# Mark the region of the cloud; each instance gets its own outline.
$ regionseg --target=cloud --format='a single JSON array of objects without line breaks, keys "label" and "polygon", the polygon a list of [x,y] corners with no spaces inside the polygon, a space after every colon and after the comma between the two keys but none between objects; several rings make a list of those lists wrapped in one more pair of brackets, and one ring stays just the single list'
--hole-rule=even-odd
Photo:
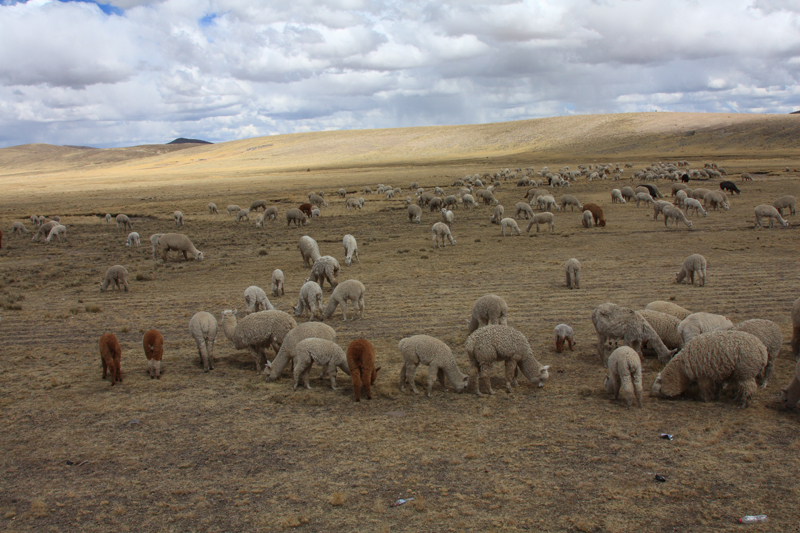
[{"label": "cloud", "polygon": [[106,3],[0,0],[0,147],[31,142],[109,146],[168,141],[178,135],[221,141],[250,136],[318,130],[491,122],[566,114],[662,110],[784,113],[800,107],[800,0],[679,0],[667,3],[655,0],[469,0],[432,2],[416,0],[110,0]]},{"label": "cloud", "polygon": [[[71,87],[76,89],[99,83],[117,83],[125,80],[133,74],[132,65],[135,61],[135,55],[131,50],[135,43],[134,37],[128,31],[128,26],[117,17],[108,17],[96,4],[50,2],[39,5],[19,4],[11,6],[0,7],[0,26],[3,30],[0,34],[0,81],[6,85],[34,85],[41,84],[56,87]],[[112,49],[106,45],[109,41],[116,43]]]}]

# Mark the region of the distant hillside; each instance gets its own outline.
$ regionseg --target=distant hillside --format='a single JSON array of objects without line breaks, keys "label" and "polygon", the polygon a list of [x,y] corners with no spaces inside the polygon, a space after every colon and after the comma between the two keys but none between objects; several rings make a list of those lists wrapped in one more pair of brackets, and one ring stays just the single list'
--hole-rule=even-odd
[{"label": "distant hillside", "polygon": [[103,182],[143,183],[150,180],[160,183],[183,179],[273,177],[285,176],[289,173],[310,171],[309,178],[319,173],[442,164],[486,167],[634,161],[730,159],[775,157],[779,159],[800,158],[800,115],[677,113],[658,112],[603,115],[582,115],[486,124],[364,130],[326,131],[269,136],[214,144],[189,142],[107,149],[88,149],[37,144],[0,149],[0,184],[6,188],[23,187],[30,177],[48,179],[48,188],[57,177],[88,188]]},{"label": "distant hillside", "polygon": [[182,138],[178,138],[166,144],[174,145],[175,144],[214,144],[207,141],[195,139]]}]

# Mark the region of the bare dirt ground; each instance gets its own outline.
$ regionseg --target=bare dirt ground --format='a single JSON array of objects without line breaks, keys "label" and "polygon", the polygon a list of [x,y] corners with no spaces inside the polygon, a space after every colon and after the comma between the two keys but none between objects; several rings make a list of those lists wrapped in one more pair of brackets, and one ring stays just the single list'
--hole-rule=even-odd
[{"label": "bare dirt ground", "polygon": [[[690,310],[722,313],[732,319],[767,318],[780,324],[787,344],[791,334],[790,307],[800,293],[798,223],[791,215],[789,228],[753,229],[753,206],[798,192],[797,159],[773,155],[716,161],[733,176],[749,170],[756,178],[731,199],[731,210],[692,218],[694,229],[666,229],[649,208],[610,203],[610,189],[628,183],[580,181],[564,192],[604,206],[608,227],[583,230],[578,212],[556,212],[556,231],[502,238],[499,227],[489,223],[490,207],[456,210],[452,232],[458,244],[434,251],[429,228],[441,215],[424,211],[422,225],[408,222],[404,200],[411,180],[452,193],[454,178],[505,168],[631,160],[638,169],[652,161],[649,154],[571,159],[538,154],[473,163],[455,162],[288,173],[277,179],[212,179],[140,189],[133,182],[95,191],[9,191],[0,202],[0,223],[5,235],[0,256],[0,336],[4,344],[0,367],[0,523],[7,531],[444,531],[665,531],[798,531],[798,414],[783,411],[775,399],[795,368],[788,344],[782,348],[773,380],[743,411],[731,397],[712,403],[646,398],[642,410],[610,399],[603,388],[604,371],[595,353],[591,310],[606,300],[641,310],[650,300],[671,299]],[[349,377],[339,372],[337,390],[314,378],[311,390],[293,391],[290,374],[269,385],[256,375],[250,354],[236,350],[220,329],[215,349],[216,369],[204,374],[187,327],[193,313],[244,307],[243,292],[251,284],[269,291],[271,271],[280,267],[286,275],[286,296],[270,300],[288,313],[307,274],[296,246],[300,236],[308,234],[343,265],[339,279],[358,279],[366,285],[366,318],[342,323],[338,311],[330,321],[343,348],[354,338],[365,337],[377,347],[380,369],[374,400],[355,403]],[[526,334],[540,363],[551,365],[551,379],[539,390],[522,381],[512,395],[503,392],[502,368],[496,367],[492,397],[434,389],[433,398],[399,392],[400,338],[425,332],[450,344],[462,371],[470,371],[463,347],[472,302],[486,293],[500,294],[509,304],[509,324]],[[205,261],[153,261],[149,235],[176,230],[171,213],[178,208],[185,214],[185,232],[205,255]],[[44,244],[10,234],[11,222],[34,214],[59,215],[68,227],[68,242]],[[259,198],[279,207],[279,219],[260,228],[207,212],[206,203],[247,205]],[[110,331],[122,342],[123,384],[103,382],[96,339]],[[324,190],[330,205],[304,229],[286,228],[284,212],[302,202],[309,190]],[[149,379],[141,342],[144,330],[160,329],[166,341],[163,379]],[[674,284],[674,273],[692,252],[708,259],[708,282],[703,288]],[[130,273],[131,292],[98,292],[106,268],[123,263]],[[96,215],[128,213],[144,242],[140,248],[125,247],[126,233]],[[576,351],[555,354],[552,331],[562,321],[575,328]],[[583,264],[580,290],[566,289],[562,264],[573,256]],[[508,181],[496,193],[508,216],[525,191]],[[404,188],[400,200],[362,194],[361,186],[382,183]],[[341,238],[347,232],[357,237],[361,262],[345,267]],[[349,212],[334,193],[340,187],[366,199],[364,210]],[[743,514],[768,514],[768,524],[738,527],[734,521]],[[655,358],[644,360],[646,392],[660,367]],[[426,367],[417,371],[417,386],[424,391]],[[398,498],[415,499],[400,507],[389,507]],[[700,155],[690,159],[693,168],[703,167]],[[668,195],[669,183],[657,184]]]}]

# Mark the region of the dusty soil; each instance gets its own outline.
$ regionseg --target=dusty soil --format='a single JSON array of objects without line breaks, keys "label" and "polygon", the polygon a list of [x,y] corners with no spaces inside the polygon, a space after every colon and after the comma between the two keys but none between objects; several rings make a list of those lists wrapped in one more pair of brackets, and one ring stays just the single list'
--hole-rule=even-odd
[{"label": "dusty soil", "polygon": [[[556,212],[556,231],[501,238],[499,227],[489,223],[490,207],[456,211],[452,232],[458,244],[434,251],[429,227],[440,215],[424,211],[422,225],[408,223],[404,200],[411,180],[452,193],[454,178],[507,167],[590,163],[609,159],[606,154],[584,159],[495,157],[485,164],[444,161],[421,165],[391,165],[281,174],[279,178],[206,179],[140,188],[135,180],[75,193],[67,184],[57,192],[8,189],[0,204],[0,223],[5,234],[0,257],[0,337],[5,341],[0,366],[0,518],[7,531],[283,531],[442,531],[729,531],[741,515],[765,513],[770,521],[749,531],[797,531],[798,413],[783,411],[775,398],[793,373],[794,361],[786,344],[777,362],[774,380],[743,411],[731,397],[707,404],[690,398],[666,401],[647,397],[641,410],[610,399],[603,388],[604,371],[595,353],[591,309],[607,300],[639,310],[652,300],[671,299],[690,310],[723,313],[734,321],[763,317],[778,322],[788,344],[791,303],[800,295],[797,221],[789,216],[790,228],[753,229],[753,207],[787,193],[798,196],[797,159],[769,153],[718,161],[733,176],[747,170],[755,175],[729,209],[693,219],[693,229],[666,229],[650,208],[610,204],[610,189],[624,183],[580,181],[566,192],[604,206],[607,228],[582,229],[579,212]],[[366,318],[342,323],[339,312],[330,320],[344,349],[353,338],[366,337],[376,346],[380,368],[374,400],[355,403],[349,378],[340,372],[335,392],[325,381],[312,379],[313,389],[293,391],[290,373],[269,385],[256,375],[250,354],[236,350],[220,329],[215,349],[216,369],[204,374],[187,327],[193,313],[244,307],[243,292],[251,284],[269,290],[272,269],[283,269],[287,295],[270,301],[288,313],[306,276],[296,241],[307,233],[343,265],[339,279],[358,279],[366,285]],[[522,381],[512,394],[505,394],[499,365],[493,378],[494,397],[434,389],[433,398],[399,392],[400,338],[420,333],[436,336],[450,345],[463,372],[470,369],[463,348],[472,303],[486,293],[497,293],[509,303],[509,323],[527,335],[538,361],[551,365],[551,379],[539,390]],[[171,213],[178,208],[185,214],[185,232],[205,255],[205,261],[153,261],[149,235],[176,230]],[[32,214],[60,215],[68,228],[67,243],[42,244],[9,233],[12,220],[25,220]],[[207,212],[206,203],[245,205],[262,198],[279,207],[279,219],[260,228]],[[102,381],[97,340],[105,332],[115,333],[123,347],[123,384]],[[330,205],[304,229],[287,228],[283,214],[312,190],[324,190]],[[166,340],[163,379],[149,379],[141,342],[144,330],[158,328]],[[708,259],[708,282],[703,288],[674,284],[674,276],[685,256],[700,252]],[[98,292],[106,268],[123,263],[130,273],[131,292]],[[125,247],[126,233],[99,218],[107,212],[129,214],[144,243],[140,248]],[[551,331],[561,321],[575,328],[576,351],[556,354]],[[583,264],[580,290],[564,286],[563,263],[573,256]],[[401,200],[361,194],[361,186],[382,183],[404,188]],[[361,262],[345,267],[341,238],[347,232],[358,239]],[[508,215],[525,190],[505,181],[497,194]],[[335,192],[341,186],[367,200],[362,211],[347,211]],[[660,365],[650,357],[643,362],[648,392]],[[629,153],[611,159],[649,164],[648,158]],[[424,391],[426,368],[417,371],[417,386]],[[389,505],[399,498],[416,499],[397,508]],[[691,167],[702,167],[703,157],[695,155]]]}]

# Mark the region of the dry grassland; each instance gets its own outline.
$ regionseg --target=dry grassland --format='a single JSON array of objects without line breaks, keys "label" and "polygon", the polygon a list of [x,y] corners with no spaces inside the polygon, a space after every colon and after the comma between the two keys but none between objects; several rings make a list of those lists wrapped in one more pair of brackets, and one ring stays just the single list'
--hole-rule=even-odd
[{"label": "dry grassland", "polygon": [[[283,172],[268,178],[199,179],[140,188],[135,179],[88,191],[84,186],[39,192],[8,186],[0,203],[0,223],[5,235],[0,257],[1,356],[0,361],[0,523],[7,531],[517,531],[730,531],[741,515],[766,513],[769,524],[746,527],[754,532],[798,530],[798,414],[783,411],[775,399],[795,368],[788,344],[783,347],[772,381],[744,411],[729,397],[713,403],[646,398],[642,410],[609,399],[602,386],[605,372],[595,354],[591,310],[607,300],[638,309],[655,299],[671,299],[690,310],[722,313],[734,320],[765,317],[779,324],[788,343],[791,331],[789,311],[800,290],[798,222],[790,216],[791,228],[753,229],[753,207],[785,194],[799,194],[795,159],[772,153],[740,159],[717,157],[730,174],[755,173],[728,211],[693,218],[694,229],[667,230],[649,208],[610,204],[611,181],[577,183],[566,192],[605,208],[607,228],[582,229],[579,213],[556,212],[556,232],[501,238],[499,227],[489,223],[490,207],[456,211],[452,231],[458,244],[434,251],[429,226],[441,216],[424,210],[422,225],[408,223],[404,199],[411,181],[453,192],[453,178],[508,167],[635,160],[637,168],[660,158],[652,144],[641,152],[574,159],[540,153],[464,162],[330,168],[324,172]],[[339,312],[330,320],[342,348],[359,336],[376,346],[380,369],[374,400],[355,403],[348,377],[339,372],[337,390],[314,378],[311,390],[292,391],[290,374],[269,385],[256,375],[250,354],[236,350],[220,329],[215,349],[216,369],[203,374],[187,324],[194,312],[244,307],[242,294],[249,284],[269,290],[271,271],[280,267],[286,275],[286,296],[270,300],[288,313],[306,276],[296,241],[307,233],[343,265],[339,280],[355,278],[366,284],[365,320],[341,322]],[[496,367],[492,397],[434,389],[433,398],[399,392],[400,338],[425,332],[449,343],[463,372],[469,369],[463,349],[471,306],[478,296],[495,292],[509,303],[509,323],[528,336],[538,361],[551,365],[551,379],[539,390],[522,381],[512,395],[504,393],[500,366]],[[206,260],[153,262],[148,238],[152,233],[174,231],[173,210],[184,211],[187,233]],[[68,228],[68,242],[47,245],[10,235],[10,223],[34,214],[61,215]],[[223,209],[262,198],[279,207],[279,219],[260,228],[232,222]],[[330,205],[303,230],[286,228],[284,211],[302,202],[310,189],[325,191]],[[105,332],[114,332],[122,344],[122,385],[102,381],[97,340]],[[150,380],[140,338],[150,328],[160,329],[166,341],[163,379]],[[685,256],[701,252],[709,261],[705,288],[674,284],[674,276]],[[123,263],[130,273],[131,292],[98,292],[108,266]],[[127,213],[142,236],[142,248],[125,247],[126,234],[97,215]],[[552,331],[560,321],[573,325],[578,343],[574,352],[555,354]],[[563,263],[573,256],[582,262],[581,290],[564,287]],[[401,200],[361,194],[360,187],[382,183],[404,188]],[[526,190],[506,181],[496,195],[508,214]],[[357,238],[361,263],[345,267],[341,239],[348,232]],[[341,186],[367,200],[363,211],[348,212],[334,193]],[[646,391],[660,366],[650,357],[644,361]],[[210,216],[205,205],[213,200],[224,214]],[[417,372],[417,386],[424,391],[426,367]],[[397,498],[416,498],[403,506],[389,507]],[[698,155],[688,158],[696,169],[704,161]]]}]

